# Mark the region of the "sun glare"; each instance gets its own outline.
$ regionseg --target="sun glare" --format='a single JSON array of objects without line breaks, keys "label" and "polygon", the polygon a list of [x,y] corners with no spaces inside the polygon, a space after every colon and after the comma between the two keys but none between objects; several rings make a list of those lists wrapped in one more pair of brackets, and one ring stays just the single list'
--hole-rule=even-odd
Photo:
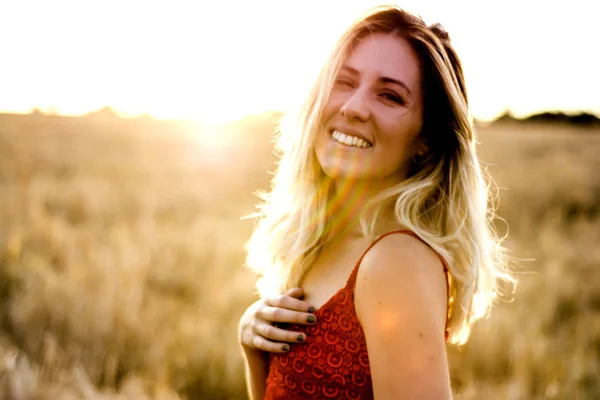
[{"label": "sun glare", "polygon": [[218,127],[210,126],[198,129],[195,136],[198,147],[210,152],[215,151],[219,151],[228,148],[231,144],[230,135],[228,135],[224,129]]},{"label": "sun glare", "polygon": [[[44,2],[24,1],[7,2],[0,11],[0,35],[3,39],[3,58],[14,62],[2,63],[0,110],[26,112],[34,108],[78,116],[107,106],[126,115],[146,113],[158,118],[185,118],[210,123],[222,123],[270,110],[280,111],[295,103],[306,91],[339,34],[356,16],[380,1],[368,0],[318,2],[286,2],[271,0],[216,2],[154,2],[106,0],[101,7],[92,7],[90,3],[71,0]],[[596,95],[600,90],[600,80],[594,78],[599,63],[589,50],[590,42],[573,38],[593,38],[594,14],[578,3],[568,8],[547,4],[544,9],[544,20],[535,19],[536,29],[529,28],[537,13],[537,6],[506,0],[513,6],[490,8],[474,3],[470,5],[434,0],[425,1],[405,0],[400,5],[423,16],[427,23],[441,21],[450,33],[453,42],[463,61],[475,116],[491,117],[509,109],[518,115],[548,109],[600,111]],[[578,73],[569,75],[569,79],[554,79],[566,71],[575,70],[576,64]],[[553,29],[554,23],[560,20],[564,30]]]}]

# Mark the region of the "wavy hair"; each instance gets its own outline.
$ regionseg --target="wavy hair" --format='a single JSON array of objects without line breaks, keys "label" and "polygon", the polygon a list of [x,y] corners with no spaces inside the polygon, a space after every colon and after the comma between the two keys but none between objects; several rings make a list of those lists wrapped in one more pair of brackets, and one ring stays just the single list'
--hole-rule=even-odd
[{"label": "wavy hair", "polygon": [[371,198],[360,216],[363,235],[372,239],[376,237],[376,226],[382,217],[392,215],[398,224],[413,231],[447,261],[451,278],[448,313],[448,326],[451,343],[462,344],[467,340],[473,323],[486,315],[501,291],[502,283],[516,283],[507,268],[508,257],[492,225],[494,210],[489,193],[488,182],[482,170],[476,151],[476,139],[468,109],[468,102],[462,67],[446,31],[438,23],[428,27],[421,18],[394,6],[381,6],[372,9],[352,24],[340,38],[318,76],[304,103],[295,114],[288,114],[279,127],[275,147],[280,158],[270,193],[260,193],[256,227],[247,244],[247,265],[259,275],[257,287],[262,296],[281,292],[298,285],[329,237],[330,219],[328,213],[332,184],[319,165],[314,152],[315,137],[321,126],[322,114],[341,66],[358,41],[371,34],[386,33],[400,36],[409,42],[420,59],[424,105],[423,124],[421,133],[430,149],[426,156],[414,162],[408,178]]}]

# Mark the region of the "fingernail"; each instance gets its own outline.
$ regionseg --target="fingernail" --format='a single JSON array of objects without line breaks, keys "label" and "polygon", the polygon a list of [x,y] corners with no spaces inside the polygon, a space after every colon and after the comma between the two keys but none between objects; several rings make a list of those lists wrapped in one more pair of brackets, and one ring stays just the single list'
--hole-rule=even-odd
[{"label": "fingernail", "polygon": [[311,315],[307,317],[307,322],[311,324],[315,323],[316,321],[316,320],[315,316]]},{"label": "fingernail", "polygon": [[302,335],[298,335],[297,340],[299,342],[303,342],[304,340],[304,336]]},{"label": "fingernail", "polygon": [[289,351],[290,348],[289,347],[287,344],[285,344],[282,346],[282,350],[286,352]]},{"label": "fingernail", "polygon": [[308,312],[310,313],[314,313],[315,312],[315,308],[311,306],[308,308]]}]

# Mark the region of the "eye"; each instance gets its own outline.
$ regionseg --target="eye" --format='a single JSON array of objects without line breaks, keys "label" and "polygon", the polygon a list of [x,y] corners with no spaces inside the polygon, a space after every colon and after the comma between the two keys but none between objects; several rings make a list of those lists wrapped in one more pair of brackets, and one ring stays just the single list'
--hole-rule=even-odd
[{"label": "eye", "polygon": [[405,103],[404,99],[393,91],[385,91],[380,94],[380,96],[388,100],[400,105],[404,105]]},{"label": "eye", "polygon": [[340,77],[335,80],[334,85],[335,87],[344,88],[353,88],[354,86],[354,82],[348,78],[342,77]]}]

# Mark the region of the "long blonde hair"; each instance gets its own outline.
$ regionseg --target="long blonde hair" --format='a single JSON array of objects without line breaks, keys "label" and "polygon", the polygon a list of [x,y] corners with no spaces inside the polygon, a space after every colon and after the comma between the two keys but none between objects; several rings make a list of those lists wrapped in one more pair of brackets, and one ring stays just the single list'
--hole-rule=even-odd
[{"label": "long blonde hair", "polygon": [[372,198],[361,215],[361,226],[365,237],[375,238],[377,224],[387,211],[392,211],[397,223],[416,233],[447,261],[452,282],[449,297],[448,327],[452,343],[461,344],[466,342],[474,322],[488,313],[492,303],[499,293],[500,281],[515,283],[507,269],[507,258],[491,223],[493,208],[489,203],[488,187],[477,156],[475,135],[470,117],[462,67],[446,33],[440,25],[427,26],[422,19],[393,6],[381,6],[371,10],[353,24],[341,37],[297,114],[287,116],[280,125],[276,145],[280,160],[270,193],[261,193],[257,225],[247,245],[247,265],[259,274],[257,288],[262,296],[285,291],[298,285],[328,237],[330,225],[328,209],[331,193],[331,181],[323,172],[314,153],[315,136],[321,127],[322,113],[340,68],[355,44],[369,34],[384,33],[399,35],[409,42],[421,60],[424,109],[422,134],[429,147],[428,155],[414,164],[408,179]]}]

